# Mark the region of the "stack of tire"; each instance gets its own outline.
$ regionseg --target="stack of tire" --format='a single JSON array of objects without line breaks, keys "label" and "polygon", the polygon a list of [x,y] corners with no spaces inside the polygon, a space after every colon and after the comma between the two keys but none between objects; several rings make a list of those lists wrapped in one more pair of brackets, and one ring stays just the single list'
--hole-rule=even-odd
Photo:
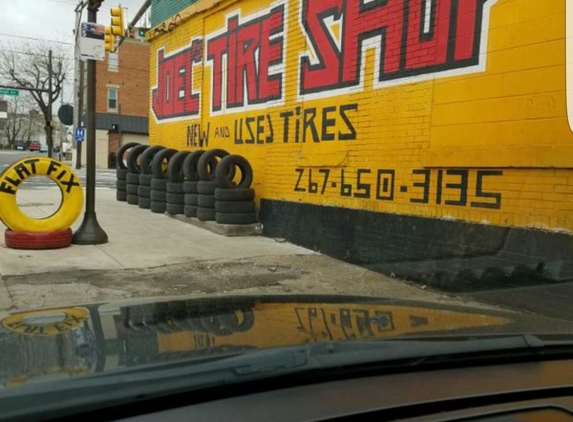
[{"label": "stack of tire", "polygon": [[122,202],[126,202],[127,198],[127,193],[126,189],[127,183],[127,174],[130,172],[126,165],[126,155],[129,150],[140,145],[141,144],[135,143],[128,143],[119,148],[117,155],[116,172],[117,181],[116,182],[116,199]]},{"label": "stack of tire", "polygon": [[140,157],[140,169],[138,193],[138,204],[141,209],[151,209],[151,184],[153,176],[151,167],[154,156],[165,148],[162,146],[152,146],[145,150]]},{"label": "stack of tire", "polygon": [[126,178],[127,183],[126,187],[127,197],[127,203],[131,205],[139,205],[139,189],[141,168],[140,165],[140,156],[150,147],[146,145],[140,145],[131,149],[128,155],[127,162],[127,167],[129,171]]},{"label": "stack of tire", "polygon": [[167,175],[168,165],[171,159],[178,151],[174,149],[163,149],[154,156],[151,166],[152,174],[150,198],[151,200],[151,210],[153,213],[164,214],[167,207],[166,199],[167,182],[168,184]]},{"label": "stack of tire", "polygon": [[[198,199],[197,218],[201,221],[216,221],[215,200],[215,190],[220,186],[215,179],[215,173],[218,166],[217,158],[221,160],[230,154],[226,151],[221,149],[214,149],[206,152],[201,155],[198,161],[197,168],[197,174],[199,178],[197,185]],[[233,173],[231,177],[235,175]]]},{"label": "stack of tire", "polygon": [[[239,155],[229,155],[222,159],[217,166],[215,176],[218,187],[215,191],[215,208],[216,212],[215,219],[219,224],[229,224],[234,225],[251,224],[257,222],[257,217],[256,206],[254,201],[255,195],[255,191],[251,187],[253,179],[253,173],[252,168],[248,161],[243,157]],[[241,179],[237,184],[233,181],[238,168],[241,174]]]},{"label": "stack of tire", "polygon": [[185,160],[183,166],[183,171],[185,178],[183,185],[184,195],[184,215],[188,218],[196,218],[198,210],[198,186],[199,176],[197,172],[198,161],[205,151],[199,150],[188,155]]},{"label": "stack of tire", "polygon": [[180,151],[174,155],[169,162],[167,173],[166,198],[166,212],[171,215],[177,215],[184,214],[184,189],[183,185],[184,181],[183,165],[185,160],[190,153],[189,151]]}]

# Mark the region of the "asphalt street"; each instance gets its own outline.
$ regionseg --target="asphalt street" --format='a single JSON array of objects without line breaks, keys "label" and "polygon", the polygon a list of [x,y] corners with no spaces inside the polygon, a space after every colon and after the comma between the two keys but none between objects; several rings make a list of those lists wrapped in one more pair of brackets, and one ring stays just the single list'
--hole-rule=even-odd
[{"label": "asphalt street", "polygon": [[[46,156],[45,153],[17,151],[4,151],[0,150],[0,173],[14,162],[24,158],[38,156]],[[96,189],[115,189],[116,181],[116,175],[115,170],[109,170],[98,170],[96,176]],[[34,177],[28,180],[20,187],[23,189],[43,189],[50,188],[57,189],[57,187],[53,181],[45,177]],[[75,170],[83,186],[85,186],[85,168],[80,170]]]}]

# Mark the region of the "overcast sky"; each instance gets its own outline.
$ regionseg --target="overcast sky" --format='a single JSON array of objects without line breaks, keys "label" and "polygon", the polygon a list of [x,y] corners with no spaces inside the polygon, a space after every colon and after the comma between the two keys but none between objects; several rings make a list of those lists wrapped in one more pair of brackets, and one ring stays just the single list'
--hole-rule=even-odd
[{"label": "overcast sky", "polygon": [[[16,47],[24,42],[39,43],[40,41],[29,40],[21,37],[30,37],[45,40],[42,45],[49,45],[49,40],[71,43],[69,47],[71,56],[73,57],[73,49],[72,44],[74,40],[73,32],[75,21],[75,14],[74,10],[79,1],[75,0],[0,0],[0,44],[0,48],[4,49],[9,45]],[[127,8],[127,18],[129,22],[144,2],[144,0],[106,0],[103,5],[98,16],[98,22],[108,25],[110,20],[109,9],[117,6],[121,3],[122,7]],[[64,96],[66,101],[71,100],[71,91]],[[87,10],[84,10],[83,21],[87,21]]]}]

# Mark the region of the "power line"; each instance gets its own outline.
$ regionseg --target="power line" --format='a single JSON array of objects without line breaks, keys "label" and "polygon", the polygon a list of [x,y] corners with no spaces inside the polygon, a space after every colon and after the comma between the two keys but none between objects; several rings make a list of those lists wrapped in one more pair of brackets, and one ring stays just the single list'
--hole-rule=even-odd
[{"label": "power line", "polygon": [[45,39],[27,36],[8,34],[4,33],[0,33],[0,36],[5,36],[17,38],[25,39],[44,42],[50,42],[68,45],[75,45],[71,42],[67,42],[50,39]]}]

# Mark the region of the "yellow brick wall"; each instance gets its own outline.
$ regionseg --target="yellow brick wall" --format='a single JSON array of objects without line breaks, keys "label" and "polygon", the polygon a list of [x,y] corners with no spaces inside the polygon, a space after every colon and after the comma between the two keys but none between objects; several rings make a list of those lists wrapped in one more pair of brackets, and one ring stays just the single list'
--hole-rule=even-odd
[{"label": "yellow brick wall", "polygon": [[[219,147],[248,158],[254,168],[257,199],[263,198],[416,216],[451,219],[506,226],[573,231],[573,136],[567,122],[565,71],[565,0],[459,0],[459,5],[484,4],[479,28],[480,40],[475,61],[467,64],[448,59],[446,67],[394,74],[379,72],[380,49],[368,48],[363,54],[361,84],[315,94],[300,94],[301,56],[320,61],[300,20],[305,0],[266,1],[247,0],[215,2],[204,0],[189,8],[167,30],[151,30],[151,79],[150,142],[180,149],[200,149],[193,131],[208,132],[208,143],[202,149]],[[268,15],[277,8],[284,8],[283,61],[271,69],[282,75],[282,98],[238,109],[213,110],[212,101],[216,65],[207,58],[211,44],[217,35],[233,35],[227,31],[228,19],[237,14],[239,26]],[[198,59],[192,67],[193,92],[199,95],[200,113],[186,112],[179,116],[159,118],[154,107],[153,88],[166,89],[165,74],[158,67],[158,54],[162,49],[166,57],[190,47],[194,39],[201,48],[187,52]],[[323,112],[336,121],[326,127],[326,135],[334,134],[334,140],[313,141],[311,125],[304,130],[302,121],[297,143],[295,119],[297,107],[303,115],[316,108],[315,124],[322,139]],[[324,24],[333,43],[342,46],[349,11],[341,11],[342,19],[328,18]],[[261,143],[237,143],[242,126],[244,139],[249,137],[246,119],[255,119],[251,125],[256,139],[257,122],[262,126]],[[390,25],[400,25],[404,15],[397,9],[384,15]],[[438,56],[439,46],[421,45],[420,55]],[[293,112],[288,135],[284,135],[284,113]],[[357,132],[354,140],[340,140],[338,135],[351,133],[351,126]],[[433,0],[438,12],[451,3],[447,0]],[[342,68],[356,66],[356,60],[345,59]],[[178,86],[185,83],[175,75],[169,82]],[[371,25],[373,21],[365,18],[354,25]],[[385,8],[406,3],[390,0]],[[266,143],[272,124],[273,142]],[[412,64],[419,56],[412,49]],[[328,1],[335,7],[346,2]],[[416,19],[409,19],[407,30]],[[255,66],[261,68],[260,55]],[[343,47],[345,58],[351,54]]]}]

